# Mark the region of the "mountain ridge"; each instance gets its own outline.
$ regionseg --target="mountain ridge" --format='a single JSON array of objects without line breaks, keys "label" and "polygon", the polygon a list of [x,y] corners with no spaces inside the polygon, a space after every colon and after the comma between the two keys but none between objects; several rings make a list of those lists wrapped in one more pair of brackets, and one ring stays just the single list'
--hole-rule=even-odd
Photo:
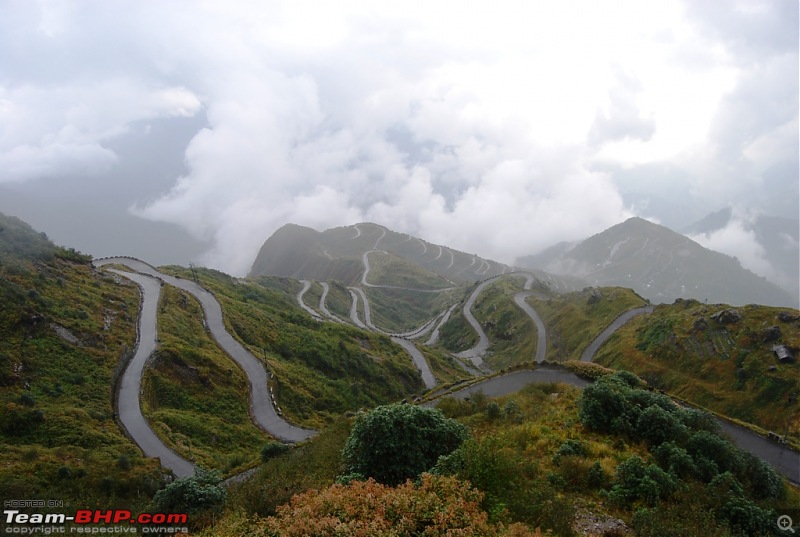
[{"label": "mountain ridge", "polygon": [[691,239],[667,228],[638,217],[633,217],[575,244],[560,243],[538,254],[517,259],[518,264],[556,274],[586,279],[592,285],[619,285],[629,287],[653,302],[670,302],[678,298],[692,298],[736,305],[755,303],[778,306],[797,306],[796,300],[776,285],[742,267],[737,259],[704,247]]}]

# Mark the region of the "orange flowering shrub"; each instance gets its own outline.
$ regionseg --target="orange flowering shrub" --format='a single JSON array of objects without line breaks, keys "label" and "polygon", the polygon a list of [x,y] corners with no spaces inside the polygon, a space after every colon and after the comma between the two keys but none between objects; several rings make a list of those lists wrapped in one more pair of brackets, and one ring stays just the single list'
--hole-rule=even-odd
[{"label": "orange flowering shrub", "polygon": [[454,477],[423,474],[421,483],[417,487],[410,481],[395,487],[389,487],[378,483],[371,479],[365,482],[354,481],[347,485],[336,484],[323,491],[310,491],[294,496],[289,504],[279,507],[276,516],[263,519],[257,534],[276,536],[330,536],[355,537],[422,535],[434,537],[439,536],[542,536],[538,529],[534,532],[519,524],[508,526],[489,524],[487,513],[479,509],[483,494],[466,483]]}]

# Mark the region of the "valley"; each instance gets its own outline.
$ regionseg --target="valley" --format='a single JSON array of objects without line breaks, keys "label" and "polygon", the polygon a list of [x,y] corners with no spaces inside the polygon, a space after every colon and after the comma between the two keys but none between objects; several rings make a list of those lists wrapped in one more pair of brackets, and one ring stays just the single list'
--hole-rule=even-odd
[{"label": "valley", "polygon": [[[686,301],[654,306],[630,289],[619,287],[579,288],[579,281],[492,264],[411,238],[401,241],[385,228],[364,223],[335,234],[342,248],[324,245],[325,274],[349,274],[349,280],[319,279],[298,268],[292,276],[265,273],[238,279],[207,268],[170,266],[155,268],[137,259],[118,257],[94,260],[92,270],[84,257],[75,262],[98,280],[127,291],[138,287],[142,300],[130,322],[138,324],[138,335],[112,401],[114,418],[145,456],[126,455],[124,464],[140,471],[157,459],[174,477],[191,476],[196,465],[221,471],[226,476],[250,475],[263,464],[258,460],[258,446],[277,442],[295,446],[290,452],[301,453],[328,442],[328,431],[343,427],[343,415],[401,400],[447,407],[449,400],[488,400],[511,397],[533,383],[559,392],[561,385],[582,388],[590,382],[575,363],[594,363],[635,372],[653,388],[675,395],[679,404],[714,411],[721,427],[739,446],[765,460],[792,483],[800,483],[800,454],[781,442],[797,447],[800,422],[796,394],[797,363],[776,361],[769,349],[778,342],[793,350],[800,345],[800,311],[760,306],[737,308]],[[26,388],[16,380],[2,389],[6,401],[23,401]],[[61,461],[69,471],[95,472],[93,463]],[[737,311],[738,319],[718,327],[717,312]],[[68,493],[88,501],[99,484]],[[687,361],[690,352],[701,353],[702,369]],[[726,394],[737,389],[744,403],[736,406]],[[417,260],[428,260],[441,274],[428,269]],[[30,442],[29,433],[23,431],[16,441]],[[37,396],[44,405],[51,395]],[[19,278],[6,272],[9,283]],[[14,467],[25,472],[22,460]],[[62,491],[69,482],[55,484]]]}]

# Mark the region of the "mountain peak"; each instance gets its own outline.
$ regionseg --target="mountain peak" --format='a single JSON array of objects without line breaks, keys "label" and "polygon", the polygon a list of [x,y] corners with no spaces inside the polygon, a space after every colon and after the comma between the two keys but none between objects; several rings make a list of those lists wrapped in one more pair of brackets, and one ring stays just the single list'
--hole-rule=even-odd
[{"label": "mountain peak", "polygon": [[583,278],[595,285],[616,285],[630,287],[643,296],[655,302],[671,302],[677,298],[692,298],[738,305],[752,303],[796,307],[796,300],[776,285],[743,268],[736,259],[711,250],[668,228],[639,217],[632,217],[567,249],[553,249],[538,255],[520,259],[519,264],[557,274]]}]

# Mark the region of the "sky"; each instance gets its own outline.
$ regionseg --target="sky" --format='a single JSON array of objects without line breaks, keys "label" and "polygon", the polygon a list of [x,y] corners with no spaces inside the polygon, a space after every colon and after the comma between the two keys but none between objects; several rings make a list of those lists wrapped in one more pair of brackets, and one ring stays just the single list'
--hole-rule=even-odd
[{"label": "sky", "polygon": [[[263,241],[288,221],[320,229],[368,221],[505,263],[559,242],[580,240],[636,214],[678,230],[721,208],[735,207],[734,215],[768,214],[798,219],[798,4],[797,0],[525,1],[406,1],[402,2],[217,0],[0,0],[0,211],[21,217],[57,241],[95,255],[135,254],[157,264],[194,262],[237,275],[246,274]],[[769,272],[754,234],[747,232],[743,218],[732,218],[728,229],[695,238],[735,255],[753,271]]]}]

